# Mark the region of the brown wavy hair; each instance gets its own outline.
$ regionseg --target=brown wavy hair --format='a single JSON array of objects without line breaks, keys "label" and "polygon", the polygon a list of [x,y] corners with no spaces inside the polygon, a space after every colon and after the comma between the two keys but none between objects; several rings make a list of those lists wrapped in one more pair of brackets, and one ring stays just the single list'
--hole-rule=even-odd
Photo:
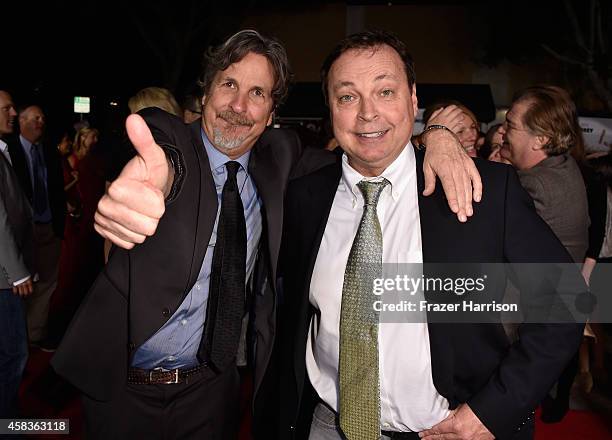
[{"label": "brown wavy hair", "polygon": [[579,148],[583,145],[582,132],[578,123],[577,111],[575,105],[567,91],[559,87],[550,85],[537,85],[522,90],[516,93],[513,98],[513,103],[520,102],[526,103],[528,107],[523,117],[523,123],[531,133],[537,136],[545,136],[549,138],[548,143],[542,149],[550,156],[563,154],[574,148]]},{"label": "brown wavy hair", "polygon": [[225,70],[231,65],[240,61],[249,53],[259,54],[267,58],[273,68],[275,79],[272,94],[275,108],[279,106],[286,98],[292,74],[285,48],[280,42],[272,38],[266,37],[254,30],[243,30],[228,38],[224,43],[207,51],[204,58],[204,67],[197,84],[202,88],[203,94],[207,95],[210,91],[211,86],[217,72]]}]

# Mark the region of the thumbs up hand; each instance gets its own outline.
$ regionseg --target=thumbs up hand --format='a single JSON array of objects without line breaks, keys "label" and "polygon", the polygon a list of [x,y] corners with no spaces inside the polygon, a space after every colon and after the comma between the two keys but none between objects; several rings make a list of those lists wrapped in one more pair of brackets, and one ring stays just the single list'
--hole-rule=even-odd
[{"label": "thumbs up hand", "polygon": [[98,233],[118,246],[129,250],[155,233],[159,221],[165,210],[165,198],[169,193],[174,179],[174,170],[169,163],[163,150],[154,140],[150,130],[141,116],[132,113],[126,120],[127,133],[137,153],[126,165],[117,179],[109,185],[104,196],[100,199],[96,213],[94,227]]}]

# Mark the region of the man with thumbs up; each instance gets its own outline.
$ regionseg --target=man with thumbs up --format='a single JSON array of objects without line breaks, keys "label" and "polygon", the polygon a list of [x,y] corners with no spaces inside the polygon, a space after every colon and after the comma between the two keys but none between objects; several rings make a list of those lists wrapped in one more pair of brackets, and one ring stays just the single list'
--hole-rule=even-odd
[{"label": "man with thumbs up", "polygon": [[[254,367],[254,430],[266,428],[262,404],[271,400],[274,365],[272,353],[276,327],[277,293],[275,284],[282,225],[283,198],[289,177],[321,166],[335,160],[322,151],[302,152],[296,134],[282,130],[265,130],[286,94],[290,75],[283,45],[248,29],[237,33],[209,53],[201,81],[204,93],[202,121],[188,125],[159,109],[146,109],[127,118],[127,132],[138,154],[126,166],[100,202],[95,229],[116,244],[107,265],[84,300],[52,362],[55,369],[83,392],[88,438],[185,438],[232,439],[237,435],[239,391],[238,364]],[[430,193],[434,190],[434,168],[449,193],[449,204],[463,221],[470,213],[471,189],[469,181],[474,180],[475,194],[480,193],[479,176],[452,136],[436,135],[439,151],[426,164]]]}]

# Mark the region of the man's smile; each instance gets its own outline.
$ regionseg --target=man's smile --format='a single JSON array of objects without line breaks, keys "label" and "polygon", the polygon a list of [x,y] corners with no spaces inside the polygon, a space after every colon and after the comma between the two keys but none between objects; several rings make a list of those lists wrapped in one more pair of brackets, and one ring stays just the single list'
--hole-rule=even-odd
[{"label": "man's smile", "polygon": [[386,130],[377,131],[363,132],[358,132],[355,134],[359,137],[369,139],[376,139],[381,137],[386,134],[389,130],[390,129],[386,129]]}]

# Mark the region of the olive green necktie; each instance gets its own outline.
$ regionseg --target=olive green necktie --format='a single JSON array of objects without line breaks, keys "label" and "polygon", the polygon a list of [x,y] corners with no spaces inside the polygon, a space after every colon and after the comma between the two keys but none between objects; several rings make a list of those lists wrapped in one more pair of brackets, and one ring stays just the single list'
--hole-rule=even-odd
[{"label": "olive green necktie", "polygon": [[376,208],[380,194],[389,181],[384,180],[380,182],[361,181],[357,184],[365,199],[364,211],[350,251],[345,272],[342,296],[340,324],[340,359],[339,363],[340,391],[339,409],[340,417],[340,426],[348,440],[378,440],[380,436],[380,400],[378,362],[378,313],[374,310],[373,279],[382,277],[382,233],[377,215]]}]

